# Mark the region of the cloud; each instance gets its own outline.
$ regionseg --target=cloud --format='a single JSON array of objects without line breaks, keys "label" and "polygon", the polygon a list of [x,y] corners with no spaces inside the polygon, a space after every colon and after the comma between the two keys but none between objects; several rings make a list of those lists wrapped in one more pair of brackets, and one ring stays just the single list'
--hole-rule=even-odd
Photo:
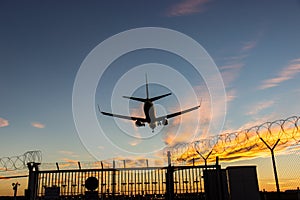
[{"label": "cloud", "polygon": [[227,99],[227,103],[233,101],[236,97],[236,90],[232,89],[230,90],[228,90],[226,96],[227,96],[226,101]]},{"label": "cloud", "polygon": [[300,59],[296,59],[291,61],[290,60],[290,64],[282,69],[278,75],[277,76],[277,77],[265,80],[263,82],[259,89],[264,90],[262,89],[267,89],[269,88],[278,86],[281,83],[288,80],[295,78],[295,77],[300,71]]},{"label": "cloud", "polygon": [[184,0],[179,3],[172,6],[168,9],[167,14],[169,16],[181,16],[204,12],[206,9],[206,4],[212,1],[210,0]]},{"label": "cloud", "polygon": [[236,90],[231,86],[234,84],[232,84],[239,76],[239,74],[241,69],[244,65],[245,64],[239,61],[240,62],[235,62],[231,64],[229,64],[219,67],[221,72],[221,73],[224,83],[226,89],[226,93],[227,99],[226,98],[227,103],[233,101],[236,97]]},{"label": "cloud", "polygon": [[[210,93],[207,87],[203,85],[199,85],[194,87],[195,94],[200,94],[199,99],[202,99],[200,108],[189,113],[173,118],[169,120],[169,125],[165,127],[166,131],[162,136],[164,143],[170,147],[171,147],[185,143],[189,143],[195,140],[207,137],[209,135],[213,135],[218,133],[219,129],[222,124],[222,120],[226,110],[223,106],[227,99],[220,98],[216,97],[213,104]],[[193,101],[192,97],[187,97],[186,102],[180,102],[187,106],[181,108],[183,110],[190,107]],[[170,113],[178,111],[179,107],[176,107],[169,111]]]},{"label": "cloud", "polygon": [[78,169],[78,160],[71,159],[67,158],[61,158],[60,160],[62,161],[58,162],[59,169]]},{"label": "cloud", "polygon": [[244,65],[243,63],[239,62],[237,63],[236,63],[225,65],[220,67],[221,73],[224,83],[227,89],[231,84],[231,83],[235,81],[237,78],[241,69]]},{"label": "cloud", "polygon": [[264,116],[261,116],[253,117],[254,119],[244,124],[237,129],[237,130],[241,130],[248,129],[252,127],[257,126],[266,122],[270,122],[273,121],[279,117],[275,114],[277,113],[270,113],[272,114],[268,114]]},{"label": "cloud", "polygon": [[272,100],[268,101],[266,101],[260,102],[251,107],[251,110],[250,111],[245,114],[247,115],[255,115],[262,111],[263,110],[268,108],[274,105],[275,102]]},{"label": "cloud", "polygon": [[245,41],[244,45],[243,45],[241,50],[244,52],[245,51],[249,51],[254,48],[255,48],[258,42],[257,40],[254,40],[246,42]]},{"label": "cloud", "polygon": [[78,155],[71,151],[64,150],[60,150],[59,153],[64,155],[67,156],[76,157],[80,157]]},{"label": "cloud", "polygon": [[130,140],[129,145],[134,146],[138,146],[136,145],[140,144],[141,140],[136,139],[131,141]]},{"label": "cloud", "polygon": [[[297,125],[294,123],[298,121],[298,116],[284,120],[278,120],[271,122],[270,120],[268,123],[259,121],[259,124],[255,123],[249,124],[245,127],[233,132],[224,132],[218,136],[209,137],[205,139],[202,139],[192,144],[179,144],[177,149],[176,147],[172,149],[173,154],[178,161],[189,161],[194,158],[199,162],[203,162],[201,155],[205,157],[211,150],[212,152],[207,162],[214,162],[215,157],[219,156],[222,161],[228,162],[253,158],[269,156],[270,152],[266,144],[271,147],[274,147],[276,143],[276,153],[280,154],[291,153],[291,151],[299,151],[299,146],[298,142],[300,138],[300,131],[296,129]],[[286,124],[287,120],[289,121],[289,125]],[[278,139],[280,139],[279,143],[277,145]],[[251,128],[247,126],[251,124]],[[200,153],[196,152],[198,149]],[[260,139],[264,139],[264,142]]]},{"label": "cloud", "polygon": [[[215,140],[218,142],[212,145],[204,146],[199,143],[199,149],[201,149],[201,154],[205,156],[212,150],[213,150],[211,154],[208,159],[208,162],[214,162],[215,157],[219,156],[221,160],[225,162],[229,162],[254,158],[259,157],[264,157],[269,156],[269,150],[267,147],[259,138],[260,135],[266,142],[269,146],[274,147],[274,143],[276,142],[277,134],[275,135],[270,134],[268,129],[259,129],[259,136],[257,133],[257,128],[253,128],[248,131],[241,131],[230,134],[227,134],[224,138],[220,140]],[[197,162],[203,162],[203,160],[198,158],[201,156],[196,152],[194,148],[190,148],[190,146],[183,146],[182,150],[177,150],[177,160],[188,161],[194,158],[200,160]],[[278,154],[290,149],[295,140],[290,138],[283,142],[278,143],[276,147],[276,151]],[[295,130],[291,129],[286,129],[287,132],[284,134],[288,135]],[[300,133],[298,130],[295,134],[296,139],[300,137]],[[222,138],[222,134],[218,137]]]},{"label": "cloud", "polygon": [[[165,126],[164,129],[164,133],[162,136],[163,141],[166,145],[173,146],[179,143],[186,142],[190,142],[196,139],[198,139],[197,136],[198,135],[200,131],[198,130],[199,126],[200,123],[201,125],[201,117],[204,117],[202,116],[200,117],[201,110],[205,107],[206,103],[202,102],[202,104],[200,108],[191,112],[169,119],[169,125]],[[179,110],[184,110],[188,107],[177,107],[172,109],[171,109],[170,113],[176,112]]]},{"label": "cloud", "polygon": [[41,128],[39,129],[45,128],[45,125],[41,123],[37,122],[32,122],[31,125],[36,128]]},{"label": "cloud", "polygon": [[3,127],[9,126],[9,124],[8,120],[4,119],[5,118],[0,118],[0,128]]},{"label": "cloud", "polygon": [[[232,83],[239,77],[239,74],[241,70],[245,65],[245,59],[249,56],[248,54],[251,50],[257,46],[261,34],[258,34],[260,35],[256,38],[252,40],[245,42],[243,42],[238,51],[235,55],[228,57],[223,58],[224,62],[225,61],[224,65],[219,67],[220,70],[223,78],[226,89],[230,88]],[[230,100],[233,100],[235,96],[231,96]]]},{"label": "cloud", "polygon": [[76,163],[77,165],[78,161],[79,160],[77,160],[66,158],[61,159],[65,162],[72,163]]}]

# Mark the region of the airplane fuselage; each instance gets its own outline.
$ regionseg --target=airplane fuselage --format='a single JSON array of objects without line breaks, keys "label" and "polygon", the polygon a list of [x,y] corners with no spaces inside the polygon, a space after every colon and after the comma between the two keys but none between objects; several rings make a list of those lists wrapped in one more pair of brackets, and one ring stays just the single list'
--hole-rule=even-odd
[{"label": "airplane fuselage", "polygon": [[156,127],[155,121],[156,123],[156,119],[154,106],[152,102],[150,101],[146,101],[144,104],[144,112],[146,120],[152,130],[153,129]]}]

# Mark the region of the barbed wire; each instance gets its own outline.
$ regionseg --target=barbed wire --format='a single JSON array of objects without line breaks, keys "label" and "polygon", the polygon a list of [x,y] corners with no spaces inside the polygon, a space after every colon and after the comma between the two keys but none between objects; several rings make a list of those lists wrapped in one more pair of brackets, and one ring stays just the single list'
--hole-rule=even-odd
[{"label": "barbed wire", "polygon": [[[300,149],[300,116],[293,116],[286,119],[282,119],[271,122],[266,122],[260,125],[233,132],[227,132],[219,135],[213,136],[188,143],[179,143],[171,147],[166,148],[165,151],[170,151],[173,159],[173,163],[191,162],[191,160],[197,160],[199,163],[202,159],[205,164],[212,161],[217,156],[219,156],[221,160],[227,160],[229,161],[241,158],[249,158],[264,155],[268,152],[269,148],[276,148],[276,151],[282,151],[288,149],[299,147]],[[6,171],[24,169],[27,167],[27,163],[32,162],[36,162],[41,163],[42,157],[41,151],[28,151],[22,155],[18,156],[0,158],[0,171]],[[144,167],[148,167],[148,159],[142,159],[133,160],[129,159],[118,159],[116,160],[112,160],[89,162],[80,162],[81,168],[113,168],[113,164],[117,168],[137,166]],[[59,168],[72,168],[77,169],[79,166],[78,162],[59,162]],[[53,169],[57,168],[56,163],[42,163],[40,167],[43,169]]]},{"label": "barbed wire", "polygon": [[183,161],[188,162],[194,159],[203,159],[205,163],[213,160],[211,155],[218,156],[223,160],[227,160],[229,161],[241,158],[248,158],[265,155],[268,150],[276,147],[276,151],[281,151],[295,147],[299,147],[300,143],[300,116],[293,116],[286,119],[282,119],[271,122],[266,122],[260,125],[234,132],[228,132],[218,135],[188,143],[184,143],[176,144],[175,146],[167,148],[165,151],[171,151],[172,157],[174,161]]},{"label": "barbed wire", "polygon": [[40,163],[41,163],[42,159],[42,155],[41,151],[28,151],[23,154],[18,156],[6,157],[0,158],[0,171],[4,171],[17,170],[23,169],[27,167],[27,163],[33,162]]}]

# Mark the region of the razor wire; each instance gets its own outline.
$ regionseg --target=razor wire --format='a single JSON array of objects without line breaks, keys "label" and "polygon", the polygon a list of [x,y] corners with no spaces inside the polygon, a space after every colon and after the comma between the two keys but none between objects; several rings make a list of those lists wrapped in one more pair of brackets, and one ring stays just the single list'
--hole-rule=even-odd
[{"label": "razor wire", "polygon": [[188,162],[195,159],[207,161],[214,161],[210,157],[211,155],[218,156],[220,159],[229,161],[238,159],[242,157],[251,158],[264,155],[269,152],[269,148],[276,148],[276,151],[282,151],[288,149],[296,149],[300,147],[300,116],[293,116],[288,118],[277,120],[270,122],[266,122],[262,124],[245,129],[233,132],[227,132],[217,135],[197,140],[190,143],[180,143],[166,149],[166,150],[171,152],[174,162],[183,161]]},{"label": "razor wire", "polygon": [[42,155],[41,151],[28,151],[21,155],[17,156],[7,157],[0,158],[0,171],[5,171],[18,170],[26,168],[28,163],[32,162],[39,163],[42,161]]}]

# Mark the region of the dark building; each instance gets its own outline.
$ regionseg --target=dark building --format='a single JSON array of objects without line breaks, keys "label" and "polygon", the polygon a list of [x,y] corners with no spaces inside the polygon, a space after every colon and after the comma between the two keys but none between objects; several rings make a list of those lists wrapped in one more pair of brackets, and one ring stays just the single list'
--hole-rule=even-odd
[{"label": "dark building", "polygon": [[226,169],[228,182],[229,194],[231,200],[260,200],[260,197],[258,183],[257,177],[256,166],[237,166],[235,167],[227,167]]}]

